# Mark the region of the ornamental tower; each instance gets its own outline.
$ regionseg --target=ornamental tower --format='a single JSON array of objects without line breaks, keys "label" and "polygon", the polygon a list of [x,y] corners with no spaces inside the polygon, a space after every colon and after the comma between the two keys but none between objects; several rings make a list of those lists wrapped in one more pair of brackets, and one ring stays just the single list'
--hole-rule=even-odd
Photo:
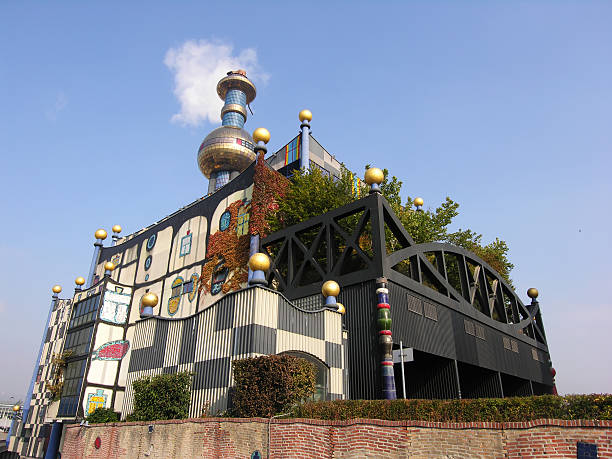
[{"label": "ornamental tower", "polygon": [[248,167],[256,158],[254,150],[254,142],[250,134],[243,129],[244,124],[247,118],[247,105],[251,103],[256,96],[256,89],[253,83],[247,78],[244,70],[229,71],[227,76],[221,79],[217,86],[217,94],[225,103],[221,110],[222,126],[212,131],[204,140],[199,149],[198,156],[198,164],[201,171],[209,180],[208,192],[212,193],[227,183]]}]

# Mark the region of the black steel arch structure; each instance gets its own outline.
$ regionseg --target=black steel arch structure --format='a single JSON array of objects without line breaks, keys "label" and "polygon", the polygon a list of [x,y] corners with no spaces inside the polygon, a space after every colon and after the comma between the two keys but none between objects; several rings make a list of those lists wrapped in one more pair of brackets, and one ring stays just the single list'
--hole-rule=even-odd
[{"label": "black steel arch structure", "polygon": [[[346,307],[345,325],[349,333],[348,352],[350,398],[380,398],[380,384],[378,372],[375,280],[383,276],[389,284],[394,346],[399,347],[400,341],[414,352],[414,360],[408,364],[407,397],[440,398],[503,396],[552,393],[554,383],[550,371],[550,361],[541,312],[537,300],[525,306],[513,289],[489,264],[468,250],[446,243],[416,244],[394,213],[386,199],[379,194],[372,195],[267,236],[261,242],[261,249],[271,257],[271,267],[267,274],[269,285],[303,306],[319,307],[322,300],[320,289],[323,282],[330,279],[337,281],[342,288],[339,299]],[[401,384],[396,378],[399,397]]]}]

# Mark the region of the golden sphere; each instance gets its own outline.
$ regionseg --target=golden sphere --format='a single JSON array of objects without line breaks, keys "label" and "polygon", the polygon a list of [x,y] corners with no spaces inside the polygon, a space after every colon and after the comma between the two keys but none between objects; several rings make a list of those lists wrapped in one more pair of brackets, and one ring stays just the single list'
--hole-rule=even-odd
[{"label": "golden sphere", "polygon": [[304,120],[311,121],[312,119],[312,114],[310,110],[305,109],[299,112],[299,118],[301,122],[306,121]]},{"label": "golden sphere", "polygon": [[75,284],[79,286],[83,286],[81,285],[85,284],[85,279],[82,277],[77,277],[75,280]]},{"label": "golden sphere", "polygon": [[339,303],[337,303],[338,310],[338,314],[339,313],[343,315],[346,313],[346,310],[343,304]]},{"label": "golden sphere", "polygon": [[527,294],[530,298],[534,299],[538,297],[539,293],[537,289],[535,288],[530,288],[527,290]]},{"label": "golden sphere", "polygon": [[116,267],[114,263],[109,261],[110,262],[105,263],[104,268],[107,271],[113,271],[115,268]]},{"label": "golden sphere", "polygon": [[98,229],[94,234],[96,239],[104,240],[107,236],[107,232],[103,229]]},{"label": "golden sphere", "polygon": [[369,185],[376,184],[381,184],[384,179],[384,174],[382,170],[378,168],[374,167],[366,170],[364,180],[365,178],[365,182]]},{"label": "golden sphere", "polygon": [[332,280],[330,280],[325,282],[322,286],[322,292],[323,296],[327,297],[330,296],[336,296],[339,294],[340,290],[338,283]]},{"label": "golden sphere", "polygon": [[423,206],[424,202],[424,200],[420,197],[416,197],[413,202],[415,206],[420,207],[418,206]]},{"label": "golden sphere", "polygon": [[59,285],[54,285],[52,288],[53,293],[59,294],[62,290],[61,286]]},{"label": "golden sphere", "polygon": [[141,303],[143,307],[150,306],[150,307],[154,307],[156,306],[158,302],[158,298],[156,294],[149,292],[142,296]]},{"label": "golden sphere", "polygon": [[267,271],[270,267],[270,259],[266,254],[262,253],[255,253],[250,257],[249,262],[249,266],[251,270],[255,271],[259,270],[263,271]]},{"label": "golden sphere", "polygon": [[257,128],[253,133],[252,138],[253,136],[253,140],[257,143],[262,140],[266,145],[269,141],[270,139],[270,134],[268,130],[264,128]]},{"label": "golden sphere", "polygon": [[20,411],[21,407],[19,404],[15,404],[12,408],[13,411],[16,412]]},{"label": "golden sphere", "polygon": [[112,227],[112,231],[115,233],[121,233],[122,229],[123,228],[119,225],[115,225]]}]

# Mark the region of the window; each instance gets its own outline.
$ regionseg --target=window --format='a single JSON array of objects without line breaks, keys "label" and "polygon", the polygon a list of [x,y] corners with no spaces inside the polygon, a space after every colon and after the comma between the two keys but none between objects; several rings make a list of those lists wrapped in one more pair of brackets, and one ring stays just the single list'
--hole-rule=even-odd
[{"label": "window", "polygon": [[75,416],[77,412],[79,398],[87,361],[87,358],[81,358],[81,359],[67,363],[64,375],[64,382],[61,396],[60,405],[58,411],[58,416]]},{"label": "window", "polygon": [[231,213],[227,210],[221,215],[220,219],[219,226],[220,231],[224,231],[230,226],[231,218]]},{"label": "window", "polygon": [[173,281],[172,286],[172,297],[177,297],[181,295],[182,294],[182,290],[183,280],[181,277],[178,277]]},{"label": "window", "polygon": [[191,250],[192,236],[192,234],[188,234],[181,239],[180,250],[180,257],[185,256],[189,254]]},{"label": "window", "polygon": [[154,247],[156,240],[156,234],[154,234],[150,236],[147,241],[147,245],[146,246],[148,251],[152,250],[153,246]]},{"label": "window", "polygon": [[248,212],[245,207],[241,207],[239,211],[237,222],[237,235],[240,236],[248,234],[249,222],[249,218],[250,216]]}]

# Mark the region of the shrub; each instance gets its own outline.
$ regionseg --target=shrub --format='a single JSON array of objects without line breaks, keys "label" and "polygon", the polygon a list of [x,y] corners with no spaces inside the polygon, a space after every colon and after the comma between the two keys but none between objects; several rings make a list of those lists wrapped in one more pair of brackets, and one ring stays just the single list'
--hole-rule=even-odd
[{"label": "shrub", "polygon": [[333,420],[345,420],[357,418],[364,418],[403,421],[401,420],[416,420],[440,422],[518,422],[539,419],[561,419],[566,420],[587,419],[612,420],[612,395],[606,394],[586,395],[554,396],[550,395],[540,396],[485,399],[439,400],[342,400],[322,402],[307,402],[293,408],[292,413],[293,417]]},{"label": "shrub", "polygon": [[232,361],[232,365],[234,376],[235,386],[233,394],[233,400],[232,415],[240,417],[267,417],[284,412],[290,409],[292,405],[313,395],[315,387],[315,369],[313,364],[303,359],[287,355],[272,355]]},{"label": "shrub", "polygon": [[86,418],[87,422],[92,423],[102,423],[119,422],[120,418],[120,414],[116,412],[109,408],[104,408],[98,407],[90,414]]},{"label": "shrub", "polygon": [[134,397],[134,412],[126,418],[130,421],[144,421],[178,419],[187,418],[190,404],[190,392],[192,375],[188,372],[173,374],[162,374],[133,381]]}]

